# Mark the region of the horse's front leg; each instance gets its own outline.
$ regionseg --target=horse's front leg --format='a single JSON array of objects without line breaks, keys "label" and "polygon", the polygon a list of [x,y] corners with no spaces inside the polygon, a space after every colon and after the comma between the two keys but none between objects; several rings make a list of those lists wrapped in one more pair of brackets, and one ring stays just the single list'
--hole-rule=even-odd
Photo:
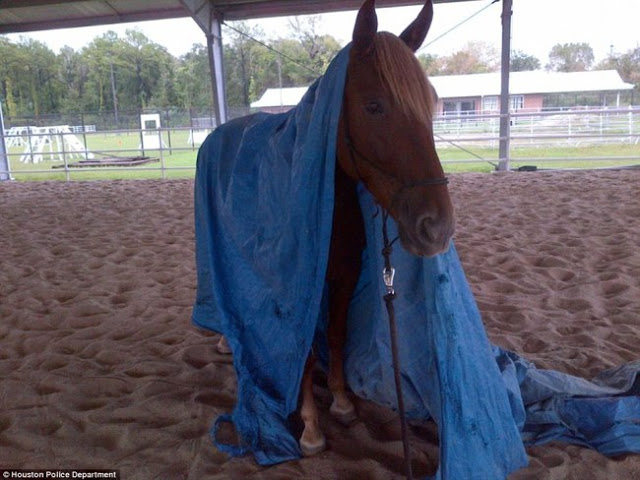
[{"label": "horse's front leg", "polygon": [[327,276],[329,291],[329,319],[327,332],[329,348],[329,370],[328,383],[333,396],[331,412],[338,420],[345,424],[351,424],[356,418],[355,407],[347,395],[344,373],[344,349],[347,333],[347,315],[351,299],[359,277],[362,263],[361,258],[365,242],[364,225],[358,199],[355,182],[347,176],[341,168],[336,168],[335,189],[336,205],[333,216],[333,226],[329,256]]},{"label": "horse's front leg", "polygon": [[345,425],[353,423],[357,419],[356,409],[346,393],[346,384],[344,374],[344,347],[346,342],[347,326],[347,316],[349,304],[356,285],[360,265],[353,265],[353,272],[345,272],[345,276],[337,280],[331,281],[329,285],[329,314],[328,339],[330,355],[329,366],[328,384],[333,396],[333,400],[330,411],[335,418]]},{"label": "horse's front leg", "polygon": [[304,429],[299,442],[303,455],[310,456],[318,453],[324,450],[326,446],[326,439],[319,426],[319,420],[317,407],[313,395],[313,387],[312,374],[314,363],[315,363],[313,353],[310,353],[305,365],[301,388],[302,400],[300,415],[304,425]]},{"label": "horse's front leg", "polygon": [[[346,393],[346,384],[344,376],[344,347],[346,340],[347,324],[347,314],[350,300],[356,285],[360,268],[360,263],[357,259],[352,266],[336,278],[329,278],[329,320],[328,331],[329,357],[329,367],[328,384],[333,396],[333,400],[330,411],[341,423],[348,425],[357,419],[356,409]],[[315,363],[313,353],[309,354],[302,379],[301,392],[302,401],[300,415],[305,427],[299,442],[302,451],[305,456],[317,454],[326,448],[326,439],[320,428],[318,421],[318,412],[313,394],[312,371]]]},{"label": "horse's front leg", "polygon": [[223,335],[222,334],[216,346],[218,353],[225,354],[230,354],[233,352],[232,351],[225,336]]}]

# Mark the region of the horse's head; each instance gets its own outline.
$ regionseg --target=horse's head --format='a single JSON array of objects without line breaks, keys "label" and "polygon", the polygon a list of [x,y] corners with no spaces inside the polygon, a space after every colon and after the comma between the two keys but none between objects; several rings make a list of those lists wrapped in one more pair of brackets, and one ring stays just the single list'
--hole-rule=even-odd
[{"label": "horse's head", "polygon": [[432,129],[432,117],[435,100],[435,93],[414,54],[425,38],[433,16],[433,8],[430,0],[426,4],[415,21],[398,37],[385,32],[377,33],[377,20],[373,0],[366,0],[359,11],[353,34],[338,140],[338,164],[350,177],[362,181],[378,202],[397,221],[401,243],[409,252],[421,256],[432,256],[447,250],[454,228],[454,213],[443,170],[436,152]]}]

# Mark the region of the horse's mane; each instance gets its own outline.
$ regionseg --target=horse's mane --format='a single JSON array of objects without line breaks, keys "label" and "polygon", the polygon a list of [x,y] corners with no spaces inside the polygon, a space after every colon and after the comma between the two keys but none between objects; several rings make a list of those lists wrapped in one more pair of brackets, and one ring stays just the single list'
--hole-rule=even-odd
[{"label": "horse's mane", "polygon": [[399,38],[389,32],[380,32],[375,36],[374,45],[374,56],[380,76],[393,98],[407,115],[422,123],[431,121],[434,109],[434,91],[412,50]]}]

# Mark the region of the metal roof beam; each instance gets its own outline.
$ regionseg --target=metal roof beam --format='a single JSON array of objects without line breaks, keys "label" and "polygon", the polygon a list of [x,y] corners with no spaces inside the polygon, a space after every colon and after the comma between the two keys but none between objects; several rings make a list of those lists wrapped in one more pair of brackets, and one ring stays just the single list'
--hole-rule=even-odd
[{"label": "metal roof beam", "polygon": [[[222,14],[225,20],[231,21],[255,18],[262,18],[289,15],[298,15],[313,14],[342,11],[357,10],[362,5],[362,0],[329,0],[319,1],[297,0],[278,0],[237,2],[221,0],[211,0],[214,8]],[[376,7],[406,6],[423,4],[425,0],[376,0]],[[435,0],[435,3],[441,3],[447,0]],[[451,0],[455,1],[469,1],[467,0]]]},{"label": "metal roof beam", "polygon": [[181,7],[176,8],[156,9],[157,10],[148,9],[144,11],[125,13],[116,13],[109,15],[103,15],[72,18],[63,18],[29,22],[24,22],[7,25],[0,24],[0,34],[29,32],[56,29],[82,27],[120,23],[124,23],[185,17],[189,16],[188,11]]},{"label": "metal roof beam", "polygon": [[1,0],[0,4],[2,8],[26,8],[42,6],[58,5],[62,3],[80,3],[88,1],[86,0],[22,0]]},{"label": "metal roof beam", "polygon": [[[96,0],[0,0],[0,34],[129,22],[186,17],[195,12],[198,8],[185,8],[185,5],[203,5],[203,0],[165,0],[161,2],[152,1]],[[266,17],[300,15],[352,10],[358,10],[362,0],[204,0],[209,7],[217,12],[218,18],[231,21]],[[377,0],[377,7],[391,7],[423,4],[424,0]],[[90,13],[97,5],[109,7],[116,14]],[[473,0],[434,0],[435,3],[451,3]],[[42,9],[49,9],[46,15],[42,15]]]}]

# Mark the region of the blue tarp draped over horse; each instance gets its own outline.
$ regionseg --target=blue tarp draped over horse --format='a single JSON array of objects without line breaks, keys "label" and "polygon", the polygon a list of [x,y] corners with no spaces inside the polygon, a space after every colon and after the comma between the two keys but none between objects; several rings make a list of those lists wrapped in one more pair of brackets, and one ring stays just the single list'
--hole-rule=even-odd
[{"label": "blue tarp draped over horse", "polygon": [[[322,326],[326,321],[325,275],[331,234],[336,140],[349,49],[345,48],[332,63],[324,76],[311,86],[300,104],[288,113],[275,115],[260,114],[226,123],[210,135],[199,151],[195,192],[195,217],[198,288],[192,319],[197,325],[225,334],[232,349],[238,384],[238,399],[233,413],[217,421],[232,421],[242,441],[238,446],[223,445],[214,438],[219,448],[233,454],[252,453],[260,464],[267,465],[300,457],[298,441],[291,435],[289,417],[296,409],[305,360],[315,338],[322,349]],[[398,296],[395,303],[406,410],[412,418],[433,418],[438,424],[441,448],[437,478],[502,478],[527,463],[523,443],[535,444],[558,440],[589,446],[607,454],[640,451],[640,362],[605,372],[591,382],[558,372],[541,370],[513,353],[491,345],[453,244],[447,253],[426,260],[407,254],[398,244],[393,253]],[[383,300],[381,219],[373,199],[363,187],[359,190],[367,237],[361,276],[350,308],[345,367],[348,384],[357,395],[396,408],[388,323]]]}]

